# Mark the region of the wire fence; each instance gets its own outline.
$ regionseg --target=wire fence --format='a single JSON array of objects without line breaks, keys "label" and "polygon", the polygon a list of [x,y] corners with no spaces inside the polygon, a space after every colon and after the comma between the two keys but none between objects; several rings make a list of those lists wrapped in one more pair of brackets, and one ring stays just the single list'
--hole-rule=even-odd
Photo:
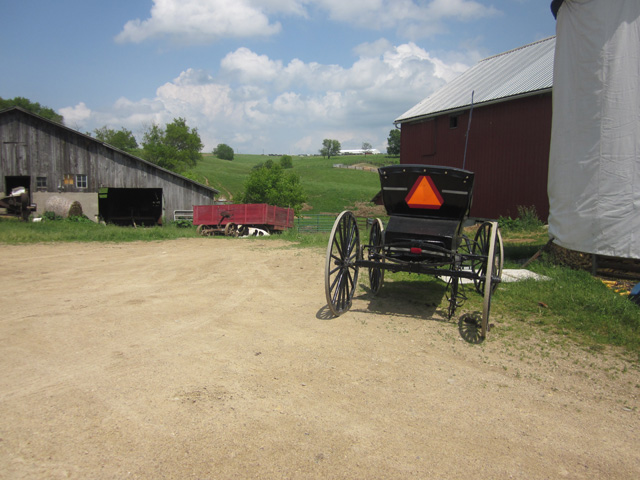
[{"label": "wire fence", "polygon": [[[294,226],[299,233],[309,233],[330,232],[338,215],[336,214],[318,214],[314,215],[304,215],[295,219]],[[365,217],[356,217],[357,222],[359,229],[368,229],[372,222],[372,219]]]}]

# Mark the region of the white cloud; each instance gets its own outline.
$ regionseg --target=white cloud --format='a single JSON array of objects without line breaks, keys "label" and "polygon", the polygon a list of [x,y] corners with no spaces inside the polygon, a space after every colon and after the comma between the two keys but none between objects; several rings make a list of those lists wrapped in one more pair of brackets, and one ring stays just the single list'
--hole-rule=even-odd
[{"label": "white cloud", "polygon": [[59,112],[63,117],[66,125],[73,126],[77,125],[82,124],[91,117],[92,112],[86,105],[84,102],[80,102],[75,106],[71,107],[61,108]]},{"label": "white cloud", "polygon": [[180,0],[155,0],[147,20],[136,19],[128,21],[116,37],[116,41],[138,43],[154,38],[169,37],[179,43],[188,44],[210,43],[223,38],[240,38],[275,35],[282,30],[281,23],[269,17],[293,16],[299,18],[308,18],[318,10],[325,11],[331,20],[361,28],[374,30],[393,29],[406,38],[419,38],[429,36],[445,30],[443,20],[466,21],[500,14],[498,10],[475,0],[432,0],[427,2],[418,0]]},{"label": "white cloud", "polygon": [[495,15],[500,12],[492,6],[488,7],[477,1],[471,0],[433,0],[427,7],[427,13],[441,19],[444,18],[454,18],[462,20],[469,20],[477,18]]},{"label": "white cloud", "polygon": [[438,58],[411,42],[396,46],[382,40],[356,47],[358,59],[348,68],[292,59],[287,65],[281,60],[258,54],[246,48],[240,48],[226,55],[221,61],[219,74],[214,76],[202,70],[187,69],[176,78],[159,86],[153,99],[132,100],[121,98],[106,112],[91,112],[84,104],[61,110],[66,121],[81,122],[90,130],[106,125],[115,128],[126,127],[139,135],[142,129],[154,123],[163,125],[178,117],[184,117],[190,126],[197,128],[208,152],[219,143],[228,143],[235,149],[245,153],[260,153],[264,150],[275,153],[314,153],[319,149],[323,138],[338,138],[346,148],[359,148],[363,140],[372,143],[374,147],[384,151],[386,139],[396,117],[430,94],[468,66],[461,60],[450,62]]},{"label": "white cloud", "polygon": [[265,55],[259,55],[246,48],[242,47],[233,52],[228,54],[222,59],[221,64],[222,69],[232,75],[236,76],[238,81],[242,83],[260,83],[273,81],[282,69],[282,65],[280,61],[275,61],[271,60]]},{"label": "white cloud", "polygon": [[154,4],[151,10],[151,17],[142,21],[138,19],[127,22],[121,33],[116,36],[116,41],[123,43],[128,42],[139,43],[148,39],[165,36],[169,36],[182,43],[205,43],[228,37],[270,36],[279,32],[281,28],[280,23],[271,23],[262,9],[255,7],[249,0],[154,0]]},{"label": "white cloud", "polygon": [[312,1],[304,0],[248,0],[250,4],[257,8],[261,8],[270,13],[281,13],[306,17],[307,13],[304,7],[305,4],[313,3]]},{"label": "white cloud", "polygon": [[332,19],[366,28],[378,29],[387,28],[404,28],[408,25],[414,25],[427,30],[427,35],[431,30],[439,29],[438,23],[446,18],[458,20],[468,20],[495,15],[499,12],[493,7],[488,7],[476,0],[432,0],[428,2],[415,0],[317,0],[317,4],[326,9]]}]

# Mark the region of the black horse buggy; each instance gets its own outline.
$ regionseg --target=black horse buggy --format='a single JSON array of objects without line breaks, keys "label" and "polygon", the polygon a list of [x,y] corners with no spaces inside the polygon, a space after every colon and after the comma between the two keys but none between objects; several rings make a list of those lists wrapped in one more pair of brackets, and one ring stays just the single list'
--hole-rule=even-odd
[{"label": "black horse buggy", "polygon": [[344,211],[337,217],[330,235],[325,264],[325,288],[328,307],[336,317],[350,309],[357,284],[360,268],[367,268],[371,292],[376,295],[382,286],[385,270],[434,275],[447,280],[448,303],[447,314],[450,319],[466,298],[461,282],[465,278],[483,298],[482,316],[477,320],[480,338],[484,339],[489,329],[491,297],[501,280],[503,261],[503,245],[497,222],[482,222],[472,240],[462,232],[472,201],[474,174],[470,171],[450,167],[402,164],[379,168],[383,200],[389,218],[385,229],[380,218],[373,219],[367,243],[361,244],[359,228],[352,212]]}]

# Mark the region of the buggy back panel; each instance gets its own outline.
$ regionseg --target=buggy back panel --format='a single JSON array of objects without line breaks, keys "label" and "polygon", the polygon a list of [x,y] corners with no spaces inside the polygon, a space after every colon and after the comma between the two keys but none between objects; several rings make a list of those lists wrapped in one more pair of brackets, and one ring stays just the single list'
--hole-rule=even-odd
[{"label": "buggy back panel", "polygon": [[389,256],[394,256],[398,253],[402,255],[404,251],[414,248],[418,248],[422,250],[419,255],[434,254],[441,256],[446,252],[456,251],[460,244],[460,238],[459,234],[461,223],[455,220],[420,217],[398,216],[390,216],[385,232],[385,245],[393,248],[389,251]]},{"label": "buggy back panel", "polygon": [[471,206],[474,178],[474,173],[469,171],[451,167],[420,165],[409,165],[401,164],[379,168],[379,172],[382,190],[382,195],[387,214],[394,215],[413,216],[427,218],[455,220],[461,223],[465,218]]}]

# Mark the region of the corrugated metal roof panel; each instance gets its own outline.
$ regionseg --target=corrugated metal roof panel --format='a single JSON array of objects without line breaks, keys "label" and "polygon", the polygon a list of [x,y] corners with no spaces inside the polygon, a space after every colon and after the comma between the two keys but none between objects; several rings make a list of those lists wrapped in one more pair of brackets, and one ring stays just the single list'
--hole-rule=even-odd
[{"label": "corrugated metal roof panel", "polygon": [[500,54],[486,58],[447,84],[440,90],[416,105],[395,120],[395,122],[401,122],[422,117],[432,116],[436,113],[464,108],[471,105],[471,96],[474,91],[474,104],[479,104],[552,88],[553,82],[553,68],[555,48],[555,36]]}]

